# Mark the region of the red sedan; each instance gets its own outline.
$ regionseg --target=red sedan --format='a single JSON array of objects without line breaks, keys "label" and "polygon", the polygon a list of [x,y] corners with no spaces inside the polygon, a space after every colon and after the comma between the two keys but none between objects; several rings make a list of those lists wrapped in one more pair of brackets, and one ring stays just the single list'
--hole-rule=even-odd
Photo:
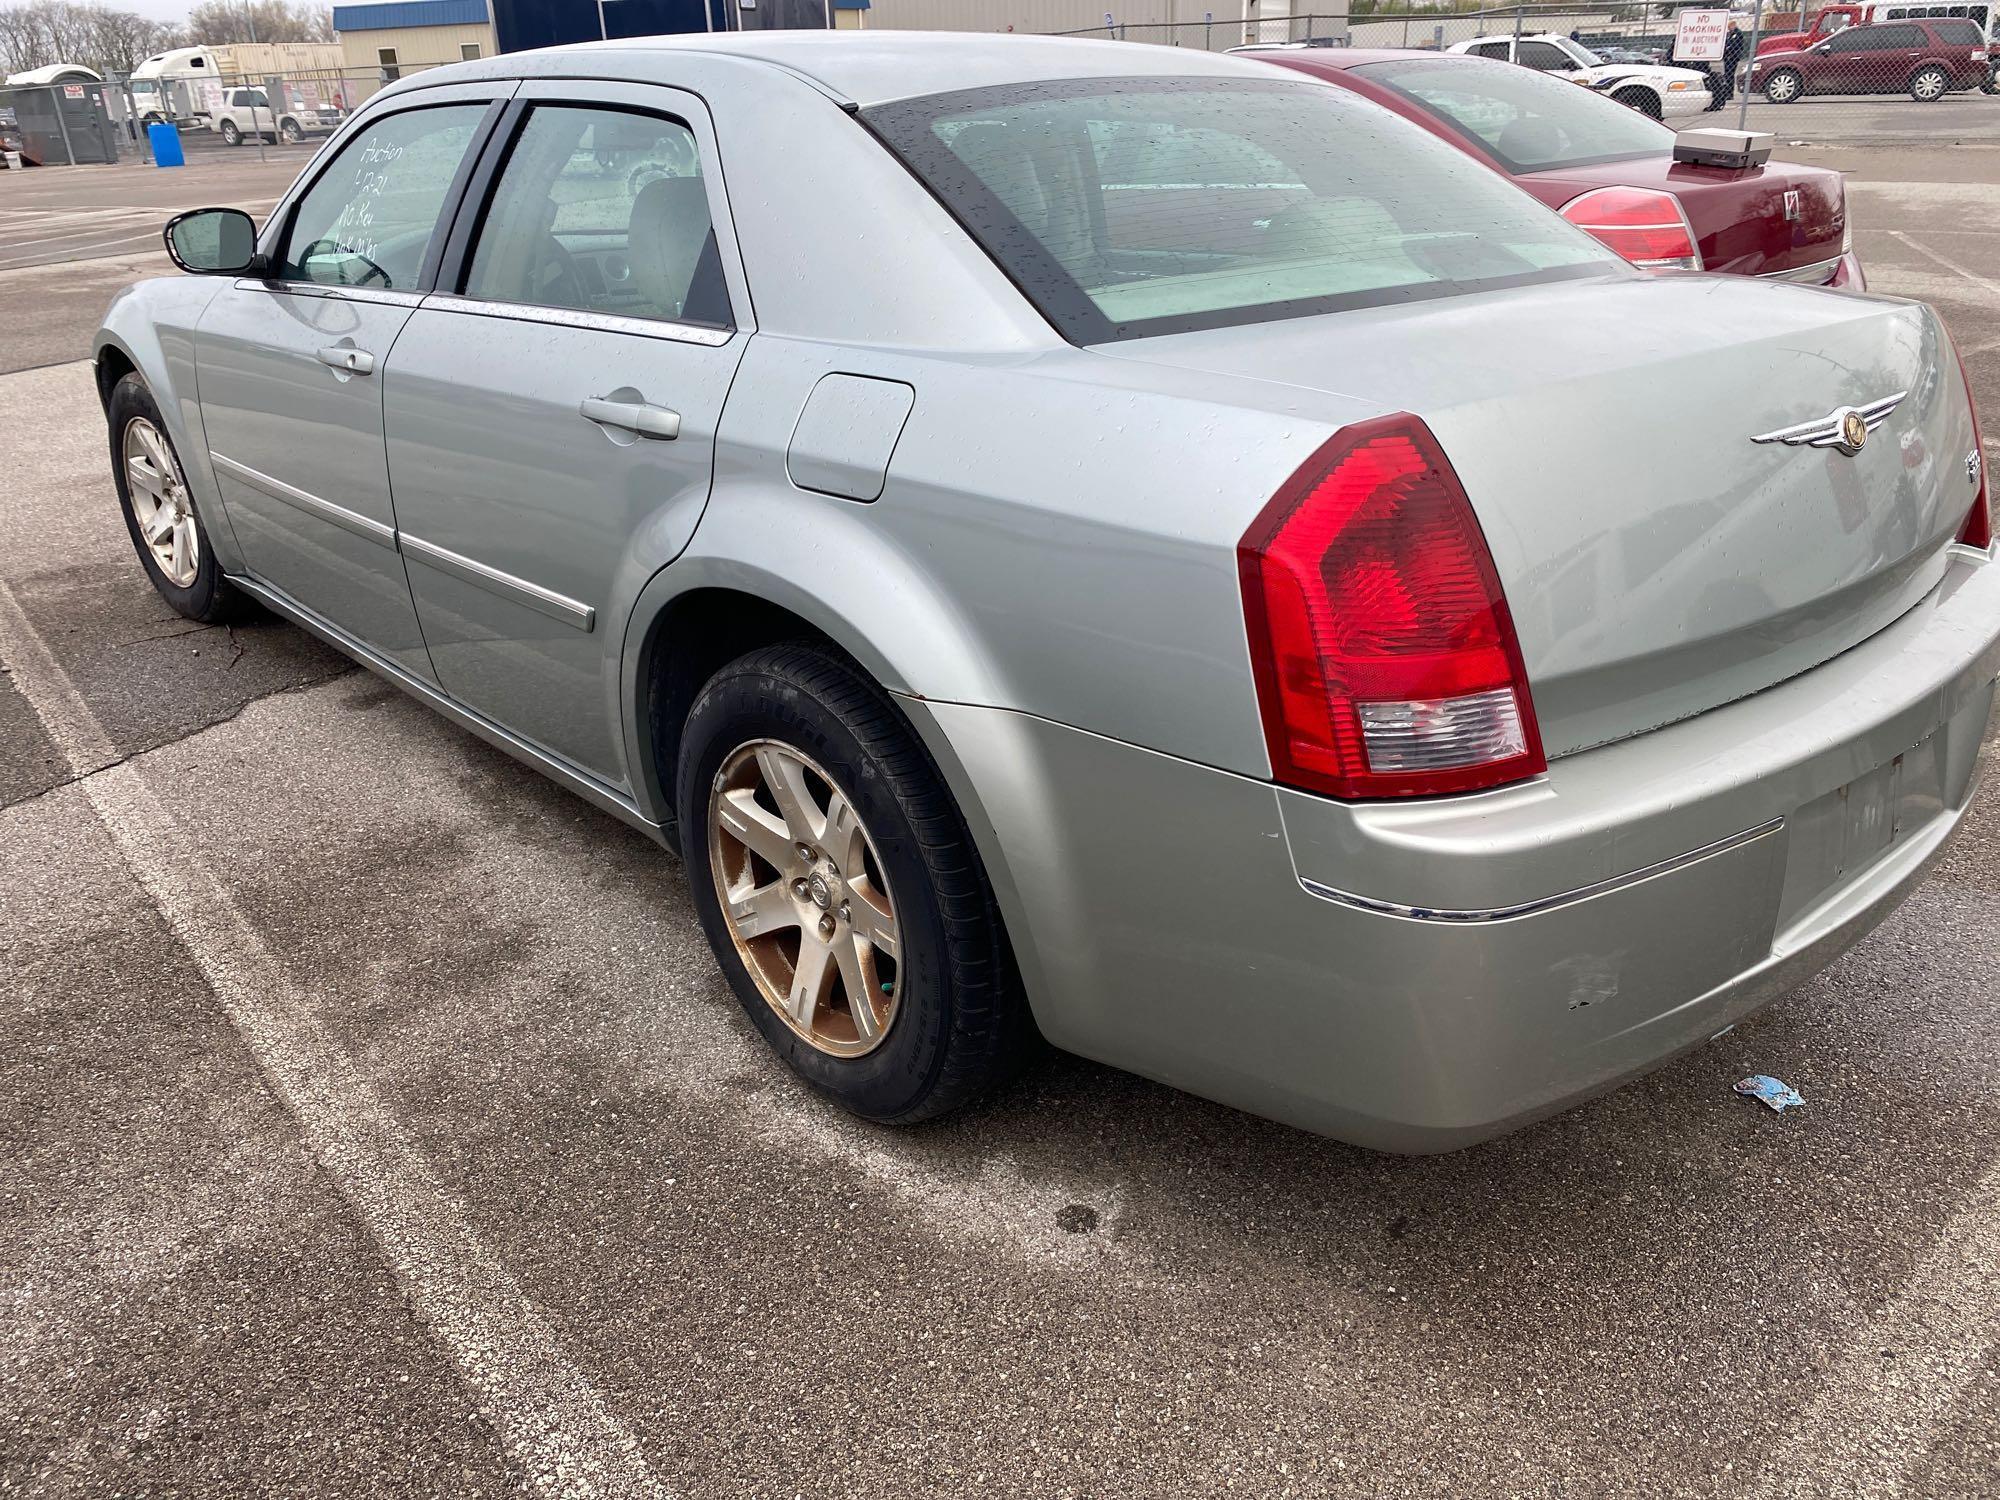
[{"label": "red sedan", "polygon": [[1458,54],[1396,50],[1275,48],[1244,53],[1357,92],[1431,131],[1502,174],[1636,264],[1649,269],[1695,269],[1864,289],[1864,277],[1851,245],[1842,177],[1833,170],[1774,162],[1738,170],[1692,165],[1673,160],[1674,131],[1579,85],[1509,63]]}]

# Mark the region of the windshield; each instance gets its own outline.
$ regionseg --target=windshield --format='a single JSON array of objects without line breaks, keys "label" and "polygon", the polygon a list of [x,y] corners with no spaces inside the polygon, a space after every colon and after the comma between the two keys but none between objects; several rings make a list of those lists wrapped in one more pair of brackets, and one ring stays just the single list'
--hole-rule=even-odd
[{"label": "windshield", "polygon": [[1595,67],[1603,65],[1603,59],[1591,50],[1572,38],[1557,38],[1557,44],[1584,67]]},{"label": "windshield", "polygon": [[1397,90],[1428,113],[1480,143],[1511,172],[1532,172],[1670,152],[1674,132],[1633,110],[1562,79],[1524,68],[1479,60],[1409,58],[1359,66],[1353,72]]},{"label": "windshield", "polygon": [[1356,95],[1315,83],[1194,78],[1078,80],[961,91],[875,106],[861,116],[939,198],[1052,324],[1074,343],[1091,343],[1457,294],[1571,277],[1622,274],[1623,262],[1464,153]]}]

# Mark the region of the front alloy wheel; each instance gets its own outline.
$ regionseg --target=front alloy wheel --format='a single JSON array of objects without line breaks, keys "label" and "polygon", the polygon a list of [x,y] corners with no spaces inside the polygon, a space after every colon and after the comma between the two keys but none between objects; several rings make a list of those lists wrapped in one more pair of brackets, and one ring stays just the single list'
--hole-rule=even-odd
[{"label": "front alloy wheel", "polygon": [[710,871],[738,952],[764,999],[790,1028],[817,1050],[838,1057],[858,1057],[880,1045],[896,1018],[898,928],[895,907],[871,839],[854,805],[829,774],[799,748],[765,738],[742,745],[728,755],[715,778],[709,802]]},{"label": "front alloy wheel", "polygon": [[1797,99],[1802,91],[1802,79],[1796,71],[1787,69],[1775,73],[1764,83],[1763,92],[1767,102],[1774,104],[1790,103]]},{"label": "front alloy wheel", "polygon": [[132,514],[141,541],[161,573],[177,588],[191,588],[201,568],[200,538],[187,488],[167,441],[150,419],[136,416],[126,424],[122,447]]}]

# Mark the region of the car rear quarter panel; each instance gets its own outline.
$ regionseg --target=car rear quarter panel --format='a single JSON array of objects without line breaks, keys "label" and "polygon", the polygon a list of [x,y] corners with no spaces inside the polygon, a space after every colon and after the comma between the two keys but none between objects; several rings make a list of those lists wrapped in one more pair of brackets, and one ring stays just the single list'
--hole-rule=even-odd
[{"label": "car rear quarter panel", "polygon": [[[714,496],[691,543],[644,599],[650,611],[695,588],[730,587],[757,594],[808,619],[860,660],[889,689],[916,697],[1010,709],[1253,776],[1269,774],[1243,622],[1234,543],[1278,485],[1337,427],[1375,412],[1352,399],[1236,378],[1154,369],[1073,349],[951,360],[882,349],[839,348],[764,333],[751,342],[722,423]],[[868,503],[800,489],[786,476],[786,450],[814,384],[835,372],[906,383],[916,393],[880,498]]]}]

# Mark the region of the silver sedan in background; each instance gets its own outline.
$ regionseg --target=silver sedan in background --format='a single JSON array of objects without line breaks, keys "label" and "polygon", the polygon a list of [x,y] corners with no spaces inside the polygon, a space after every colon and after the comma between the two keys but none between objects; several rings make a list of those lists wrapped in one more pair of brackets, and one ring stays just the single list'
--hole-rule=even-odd
[{"label": "silver sedan in background", "polygon": [[442,712],[681,853],[714,953],[754,1024],[799,1073],[864,1116],[902,1122],[939,1114],[1004,1076],[1036,1038],[1265,1115],[1389,1150],[1450,1149],[1547,1113],[1711,1037],[1833,959],[1926,871],[1968,806],[2000,661],[2000,587],[1967,382],[1939,320],[1924,305],[1742,279],[1641,273],[1468,157],[1363,99],[1244,60],[1102,42],[889,33],[732,35],[561,48],[428,71],[383,91],[323,150],[259,231],[234,210],[199,210],[168,229],[185,275],[121,293],[94,348],[121,497],[142,564],[168,601],[201,620],[254,600],[310,628]]}]

